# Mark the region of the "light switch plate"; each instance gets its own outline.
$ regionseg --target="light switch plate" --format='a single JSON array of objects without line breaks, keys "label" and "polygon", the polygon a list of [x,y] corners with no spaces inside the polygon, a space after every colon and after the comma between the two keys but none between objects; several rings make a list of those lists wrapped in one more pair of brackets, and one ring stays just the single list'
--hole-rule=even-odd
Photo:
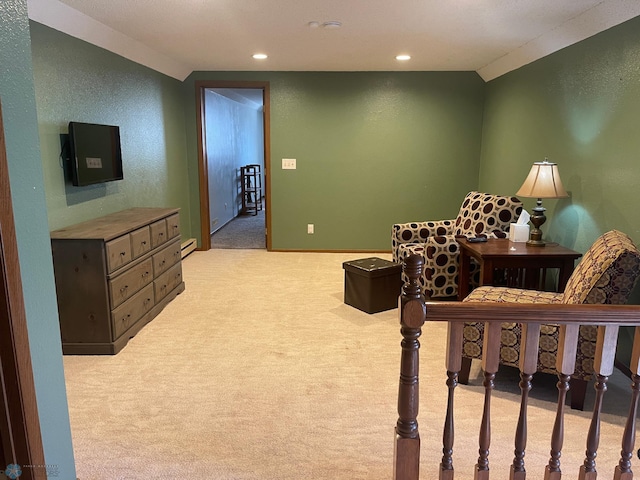
[{"label": "light switch plate", "polygon": [[287,159],[283,158],[282,161],[282,169],[296,169],[296,159]]}]

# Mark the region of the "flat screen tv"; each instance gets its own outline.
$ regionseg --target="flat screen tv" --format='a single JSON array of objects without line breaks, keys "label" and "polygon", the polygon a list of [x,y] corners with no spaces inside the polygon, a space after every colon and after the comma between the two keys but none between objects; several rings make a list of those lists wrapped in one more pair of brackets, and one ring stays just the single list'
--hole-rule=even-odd
[{"label": "flat screen tv", "polygon": [[114,126],[75,122],[69,122],[69,176],[74,186],[83,186],[123,179],[123,171],[119,127]]}]

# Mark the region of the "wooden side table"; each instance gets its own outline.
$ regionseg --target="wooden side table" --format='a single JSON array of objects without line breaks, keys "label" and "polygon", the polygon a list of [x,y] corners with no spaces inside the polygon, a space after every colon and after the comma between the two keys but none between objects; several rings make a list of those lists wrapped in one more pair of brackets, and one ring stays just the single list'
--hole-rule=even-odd
[{"label": "wooden side table", "polygon": [[519,276],[515,279],[520,287],[539,289],[541,284],[544,284],[547,269],[559,269],[557,291],[562,292],[573,270],[575,262],[583,254],[550,242],[543,247],[535,247],[527,246],[525,242],[512,242],[507,239],[490,239],[486,242],[478,243],[473,243],[461,237],[458,241],[460,248],[458,299],[462,301],[469,293],[470,267],[471,256],[477,260],[481,268],[480,285],[494,285],[494,269],[507,269],[511,275]]}]

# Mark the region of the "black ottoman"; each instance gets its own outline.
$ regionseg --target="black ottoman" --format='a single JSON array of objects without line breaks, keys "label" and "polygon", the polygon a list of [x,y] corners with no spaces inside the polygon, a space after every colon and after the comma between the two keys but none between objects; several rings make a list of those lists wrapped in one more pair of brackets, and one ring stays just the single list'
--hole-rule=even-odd
[{"label": "black ottoman", "polygon": [[344,302],[367,313],[375,313],[390,309],[397,308],[398,297],[401,291],[402,283],[401,277],[402,265],[376,257],[362,259],[344,262],[342,267],[345,271]]}]

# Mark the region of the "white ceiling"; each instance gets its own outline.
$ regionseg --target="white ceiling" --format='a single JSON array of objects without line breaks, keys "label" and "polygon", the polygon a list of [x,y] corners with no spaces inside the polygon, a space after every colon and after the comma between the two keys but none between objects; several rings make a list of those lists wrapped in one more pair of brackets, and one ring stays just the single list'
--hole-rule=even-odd
[{"label": "white ceiling", "polygon": [[[102,47],[181,80],[195,70],[219,71],[476,71],[487,81],[636,16],[640,15],[640,0],[108,0],[28,0],[29,15],[31,19]],[[311,28],[308,22],[340,21],[343,25],[339,29]],[[401,63],[393,58],[401,52],[411,55],[411,61]],[[258,51],[269,55],[268,60],[256,61],[250,56]]]}]

